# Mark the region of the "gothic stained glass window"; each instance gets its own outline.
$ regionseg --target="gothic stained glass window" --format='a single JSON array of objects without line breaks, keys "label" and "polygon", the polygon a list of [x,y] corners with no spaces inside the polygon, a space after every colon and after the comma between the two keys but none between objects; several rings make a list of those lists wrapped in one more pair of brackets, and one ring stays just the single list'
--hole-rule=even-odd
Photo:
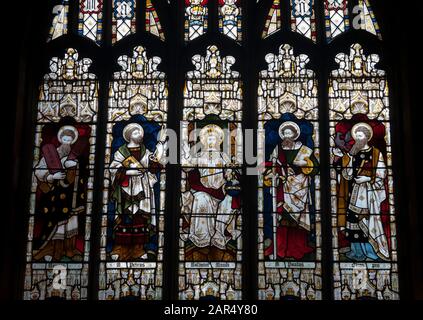
[{"label": "gothic stained glass window", "polygon": [[295,56],[291,45],[281,45],[277,55],[270,53],[265,56],[269,68],[260,73],[258,96],[258,160],[262,164],[259,175],[258,210],[259,243],[258,247],[259,299],[275,300],[284,299],[321,299],[321,231],[319,157],[319,119],[317,97],[317,82],[313,71],[306,68],[309,58],[303,54]]},{"label": "gothic stained glass window", "polygon": [[369,1],[367,0],[359,0],[359,9],[360,17],[360,23],[361,29],[362,29],[371,33],[375,35],[380,39],[382,39],[382,38],[378,24],[372,8]]},{"label": "gothic stained glass window", "polygon": [[398,299],[398,276],[396,226],[394,205],[390,117],[389,102],[389,89],[385,71],[379,70],[376,66],[379,61],[379,56],[375,54],[366,55],[359,43],[351,46],[349,54],[339,53],[336,57],[338,68],[332,72],[329,91],[330,121],[331,182],[334,271],[334,292],[336,300],[363,299]]},{"label": "gothic stained glass window", "polygon": [[54,15],[47,41],[48,42],[57,38],[67,33],[68,29],[68,20],[69,4],[69,0],[63,0],[61,5],[58,5],[53,8],[53,12],[52,12]]},{"label": "gothic stained glass window", "polygon": [[83,36],[88,38],[94,41],[98,44],[100,44],[102,37],[102,29],[103,7],[103,0],[80,0],[79,14],[78,33]]},{"label": "gothic stained glass window", "polygon": [[299,33],[304,36],[316,42],[316,28],[315,19],[314,4],[314,0],[291,0],[291,27],[292,31]]},{"label": "gothic stained glass window", "polygon": [[325,6],[326,28],[326,36],[329,43],[333,39],[344,32],[348,31],[349,27],[348,6],[348,0],[325,0]]},{"label": "gothic stained glass window", "polygon": [[162,299],[165,192],[166,174],[164,161],[165,143],[164,137],[167,119],[167,83],[164,74],[157,69],[162,60],[156,56],[148,58],[144,47],[139,46],[134,48],[132,56],[122,56],[117,60],[122,71],[115,72],[110,86],[105,163],[101,243],[100,288],[99,299],[140,299],[146,300]]},{"label": "gothic stained glass window", "polygon": [[152,34],[158,37],[164,42],[165,38],[159,18],[155,9],[151,1],[152,0],[147,0],[146,3],[146,19],[145,23],[146,27],[146,30]]},{"label": "gothic stained glass window", "polygon": [[241,9],[240,0],[219,0],[219,31],[223,34],[234,40],[241,41],[242,37],[242,14]]},{"label": "gothic stained glass window", "polygon": [[274,1],[268,15],[266,19],[265,27],[263,31],[262,38],[265,38],[280,30],[281,26],[281,17],[280,0],[274,0]]},{"label": "gothic stained glass window", "polygon": [[29,209],[30,213],[26,261],[26,268],[24,290],[24,299],[29,300],[56,298],[79,300],[87,298],[89,248],[93,194],[94,159],[97,113],[97,84],[96,76],[88,71],[92,61],[87,58],[79,59],[76,49],[67,49],[63,59],[54,56],[50,61],[50,72],[46,74],[40,89],[37,112],[32,182]]},{"label": "gothic stained glass window", "polygon": [[135,33],[136,27],[136,14],[135,16],[136,8],[136,0],[113,0],[112,26],[112,42],[114,43],[131,34]]},{"label": "gothic stained glass window", "polygon": [[[94,72],[90,58],[80,56],[72,43],[49,61],[49,70],[41,83],[37,104],[30,196],[23,296],[25,300],[59,299],[83,300],[93,297],[103,300],[158,300],[167,296],[187,300],[236,300],[244,298],[246,275],[242,270],[243,265],[256,260],[257,284],[252,289],[260,300],[320,300],[331,296],[323,296],[322,281],[335,300],[374,299],[399,299],[399,280],[391,137],[389,90],[386,72],[378,68],[379,56],[354,43],[344,51],[332,48],[335,38],[348,32],[380,46],[381,33],[369,0],[357,0],[353,11],[349,0],[283,0],[255,1],[251,4],[241,0],[185,0],[171,6],[165,1],[164,8],[177,8],[184,17],[175,33],[176,52],[189,54],[192,64],[186,71],[181,118],[172,120],[172,128],[180,120],[180,170],[175,178],[166,163],[168,112],[168,86],[177,85],[179,68],[169,80],[161,68],[162,58],[147,54],[145,47],[118,43],[125,54],[114,56],[109,46],[145,28],[140,37],[157,43],[159,53],[168,49],[163,28],[177,21],[159,19],[153,1],[119,0],[57,0],[44,37],[50,42],[66,34],[78,34],[86,39],[77,48],[96,51],[113,55],[102,59]],[[243,158],[244,139],[242,129],[247,119],[243,119],[244,80],[238,71],[247,60],[256,40],[275,50],[263,49],[265,67],[258,73],[257,104],[257,142],[258,172],[256,188],[258,206],[252,206],[252,216],[244,216],[245,206],[256,200],[244,199],[247,166]],[[245,218],[257,222],[256,251],[244,256]],[[317,81],[327,64],[315,60],[312,54],[337,53],[333,70],[324,84]],[[258,30],[244,19],[246,13],[264,20]],[[209,35],[223,40],[229,46],[203,45]],[[165,207],[178,222],[165,231]],[[97,117],[99,95],[108,101],[99,123]],[[96,141],[100,142],[98,154],[105,154],[99,169],[94,165]],[[308,56],[296,50],[296,41],[310,43]],[[243,43],[243,25],[252,27],[251,42]],[[290,45],[279,41],[275,33],[291,33]],[[330,142],[321,155],[331,159],[320,165],[321,141]],[[166,196],[167,188],[179,187],[176,200]],[[167,240],[175,242],[175,252],[163,252]],[[176,258],[174,270],[165,270],[165,261]],[[243,59],[235,59],[229,52],[242,48]],[[168,287],[173,277],[177,277],[178,285],[173,293]],[[327,40],[327,44],[314,48],[318,35]],[[265,3],[267,11],[251,12]],[[331,204],[326,213],[321,210],[321,204]],[[171,60],[163,64],[172,71]],[[99,234],[91,240],[91,230]],[[75,9],[75,23],[70,16]],[[319,172],[327,168],[328,176]],[[321,125],[330,129],[320,132]],[[322,263],[330,268],[322,270]]]},{"label": "gothic stained glass window", "polygon": [[243,154],[242,130],[241,126],[242,114],[242,86],[239,73],[231,69],[236,59],[231,56],[221,57],[220,52],[216,46],[212,45],[207,48],[206,56],[196,55],[191,58],[195,70],[187,72],[184,94],[183,120],[181,124],[181,137],[182,141],[181,152],[182,177],[181,184],[181,214],[179,220],[179,299],[221,299],[234,300],[241,299],[242,240],[241,233],[241,169]]},{"label": "gothic stained glass window", "polygon": [[189,41],[193,40],[206,33],[208,25],[208,9],[207,5],[209,0],[185,0],[185,41]]}]

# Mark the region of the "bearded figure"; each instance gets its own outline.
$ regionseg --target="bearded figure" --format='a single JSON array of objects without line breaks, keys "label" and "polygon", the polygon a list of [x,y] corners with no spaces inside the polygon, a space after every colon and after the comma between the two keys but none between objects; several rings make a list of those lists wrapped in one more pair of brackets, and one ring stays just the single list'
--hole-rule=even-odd
[{"label": "bearded figure", "polygon": [[337,210],[338,216],[338,224],[344,231],[345,237],[350,243],[350,251],[346,253],[346,257],[354,261],[370,261],[389,260],[389,252],[388,243],[381,218],[381,205],[387,197],[385,186],[385,180],[387,176],[386,164],[381,151],[373,146],[368,146],[373,136],[373,129],[369,124],[362,122],[352,126],[351,135],[355,142],[349,152],[344,152],[337,148],[333,148],[333,152],[340,160]]},{"label": "bearded figure", "polygon": [[271,188],[272,202],[272,211],[270,215],[266,213],[265,220],[266,229],[265,236],[265,256],[274,260],[285,258],[303,259],[307,255],[314,251],[313,247],[309,245],[309,238],[311,230],[311,221],[310,217],[312,200],[311,191],[312,178],[318,173],[318,162],[311,149],[298,140],[301,134],[300,127],[294,121],[288,121],[281,124],[279,128],[279,134],[281,141],[272,152],[270,160],[266,162],[266,170],[264,176],[264,186]]}]

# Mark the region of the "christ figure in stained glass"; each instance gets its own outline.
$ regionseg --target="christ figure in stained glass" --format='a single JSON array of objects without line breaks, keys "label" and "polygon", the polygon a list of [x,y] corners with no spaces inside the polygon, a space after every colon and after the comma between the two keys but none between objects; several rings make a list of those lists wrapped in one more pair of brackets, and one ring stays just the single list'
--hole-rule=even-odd
[{"label": "christ figure in stained glass", "polygon": [[240,207],[239,197],[240,189],[237,171],[231,168],[224,169],[231,162],[226,153],[220,151],[224,136],[223,130],[218,125],[210,124],[201,129],[200,134],[200,140],[203,147],[202,151],[198,153],[196,158],[198,168],[192,170],[188,169],[188,182],[192,191],[192,197],[185,197],[184,206],[191,208],[192,217],[188,217],[189,221],[189,231],[184,240],[190,240],[198,248],[215,247],[221,250],[226,250],[226,246],[229,241],[237,239],[241,233],[236,229],[236,217]]}]

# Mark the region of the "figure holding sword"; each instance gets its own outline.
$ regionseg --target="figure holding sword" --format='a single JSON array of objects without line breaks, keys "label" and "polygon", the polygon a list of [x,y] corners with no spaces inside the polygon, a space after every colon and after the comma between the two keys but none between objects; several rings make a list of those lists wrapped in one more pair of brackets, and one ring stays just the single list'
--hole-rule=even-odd
[{"label": "figure holding sword", "polygon": [[271,260],[288,259],[300,260],[315,250],[309,242],[309,235],[312,230],[310,218],[312,201],[310,187],[318,169],[318,161],[311,148],[299,141],[301,130],[297,123],[290,121],[286,121],[279,126],[279,134],[281,141],[274,149],[271,155],[270,161],[266,162],[266,170],[264,176],[264,187],[270,188],[270,192],[272,200],[271,215],[265,215],[265,224],[272,224],[272,236],[265,232],[265,257]]}]

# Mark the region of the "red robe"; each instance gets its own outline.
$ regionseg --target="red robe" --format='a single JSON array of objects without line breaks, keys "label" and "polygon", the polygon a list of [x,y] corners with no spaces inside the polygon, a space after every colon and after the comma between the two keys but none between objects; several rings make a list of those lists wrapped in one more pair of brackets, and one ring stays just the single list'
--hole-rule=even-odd
[{"label": "red robe", "polygon": [[[299,226],[284,226],[279,223],[277,227],[276,237],[277,243],[277,256],[280,258],[292,258],[299,260],[303,258],[305,254],[312,253],[315,249],[309,246],[308,241],[309,231]],[[289,166],[291,168],[297,173],[302,169],[301,168],[292,164],[292,159],[290,162],[287,156],[287,151],[282,149],[280,145],[278,147],[278,159],[281,164],[281,166],[276,167],[276,171],[279,176],[282,176],[282,167],[286,173]],[[284,191],[281,182],[277,189],[276,195],[277,205],[277,213],[282,216],[289,215],[282,206],[284,199]],[[265,256],[273,255],[273,242],[265,251]],[[266,162],[266,167],[272,167],[274,163],[270,162]],[[294,150],[288,152],[296,152]]]}]

